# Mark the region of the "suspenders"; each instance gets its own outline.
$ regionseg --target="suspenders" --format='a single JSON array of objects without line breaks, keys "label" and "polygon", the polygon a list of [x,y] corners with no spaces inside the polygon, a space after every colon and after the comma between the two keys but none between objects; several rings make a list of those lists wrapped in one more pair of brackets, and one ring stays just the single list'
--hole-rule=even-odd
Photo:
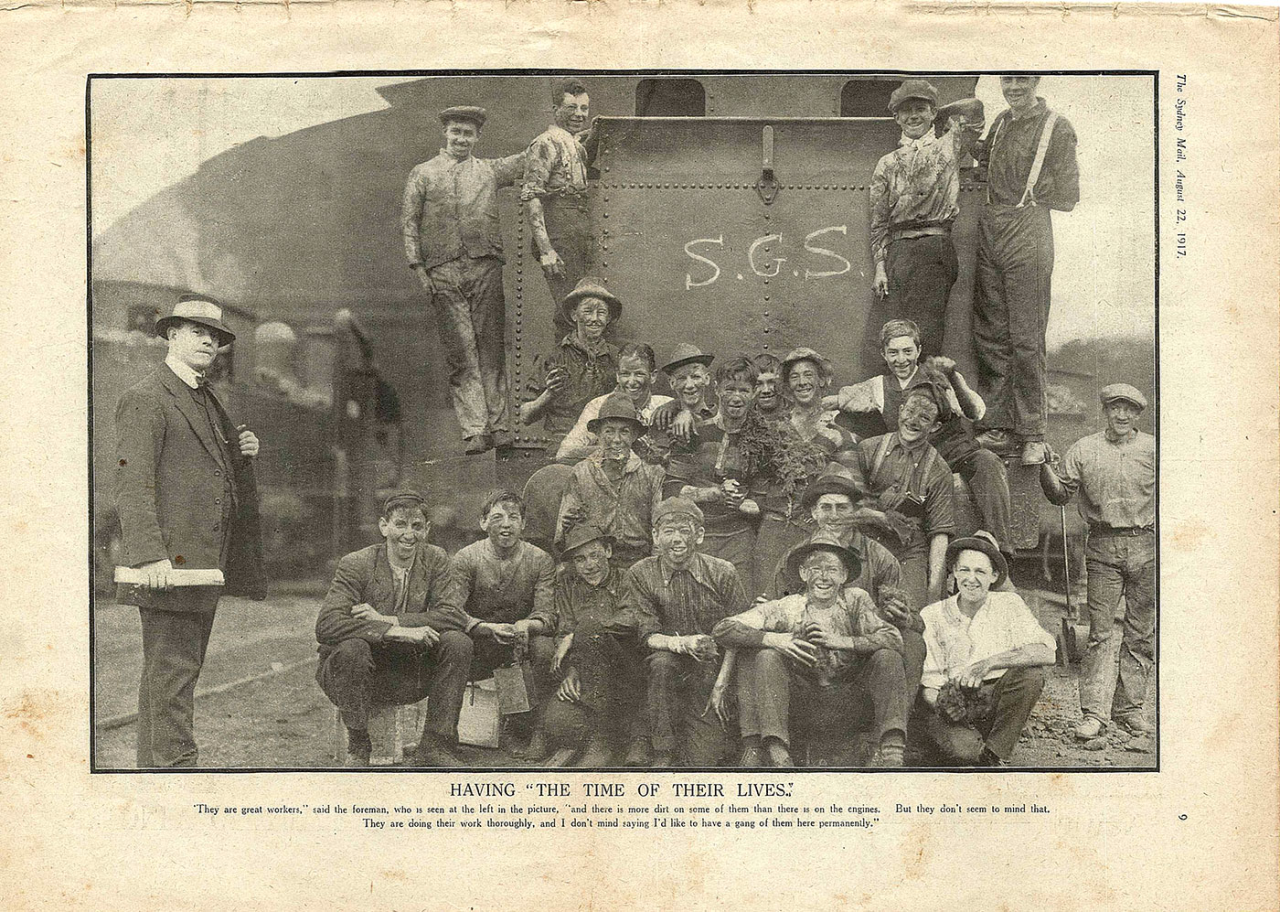
[{"label": "suspenders", "polygon": [[[878,477],[893,441],[893,434],[886,434],[881,437],[874,454],[868,481],[872,486],[877,483]],[[908,479],[908,485],[917,478],[922,481],[928,478],[938,455],[936,451],[930,446],[923,462],[913,477]]]},{"label": "suspenders", "polygon": [[[1034,188],[1040,176],[1054,128],[1059,116],[1055,111],[1049,111],[1045,119],[1040,136],[1035,157],[1029,173],[1025,190],[1016,208],[1022,208],[1028,205],[1035,206]],[[991,151],[988,157],[988,164],[994,158],[995,150],[1004,127],[1009,117],[1008,113],[1000,115],[995,125],[994,135],[991,141]],[[988,182],[987,193],[987,202],[991,203],[990,186]]]}]

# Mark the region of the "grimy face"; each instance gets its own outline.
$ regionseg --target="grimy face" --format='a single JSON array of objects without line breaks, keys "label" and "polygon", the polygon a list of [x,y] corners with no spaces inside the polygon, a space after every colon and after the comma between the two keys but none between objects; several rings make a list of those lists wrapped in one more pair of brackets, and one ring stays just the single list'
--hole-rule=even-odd
[{"label": "grimy face", "polygon": [[609,321],[610,315],[608,305],[603,301],[597,298],[588,297],[582,299],[575,307],[573,313],[574,321],[582,337],[587,340],[593,342],[599,341],[603,336]]},{"label": "grimy face", "polygon": [[573,95],[564,92],[560,104],[554,108],[554,118],[557,125],[571,133],[576,134],[582,132],[586,127],[589,116],[589,95],[585,93]]},{"label": "grimy face", "polygon": [[1125,400],[1113,400],[1104,407],[1104,412],[1108,429],[1116,436],[1126,438],[1135,427],[1137,420],[1142,411],[1134,404]]},{"label": "grimy face", "polygon": [[168,351],[175,359],[201,374],[208,370],[217,356],[219,339],[214,331],[203,325],[183,320],[169,328],[167,334],[169,346]]},{"label": "grimy face", "polygon": [[479,130],[475,124],[468,121],[451,121],[444,126],[443,133],[446,153],[458,160],[463,160],[469,157],[479,138]]},{"label": "grimy face", "polygon": [[609,561],[612,555],[612,550],[609,544],[602,540],[596,540],[587,544],[575,551],[572,557],[572,561],[577,574],[590,585],[595,586],[599,585],[607,575],[609,568]]},{"label": "grimy face", "polygon": [[936,115],[936,107],[926,100],[913,98],[905,100],[897,109],[894,116],[899,126],[907,137],[914,140],[924,136],[933,125]]},{"label": "grimy face", "polygon": [[848,569],[838,555],[825,551],[818,551],[809,555],[801,565],[799,574],[806,588],[807,594],[820,600],[827,601],[835,597],[848,578]]},{"label": "grimy face", "polygon": [[618,365],[617,378],[618,388],[628,396],[633,402],[640,403],[647,397],[654,381],[655,377],[644,359],[636,356],[629,355],[621,358]]},{"label": "grimy face", "polygon": [[830,493],[821,495],[812,508],[811,515],[820,528],[830,534],[842,534],[852,527],[855,510],[853,503],[847,495]]},{"label": "grimy face", "polygon": [[692,409],[702,404],[706,390],[711,380],[711,375],[705,366],[699,363],[682,365],[670,376],[670,386],[683,406]]},{"label": "grimy face", "polygon": [[721,413],[727,418],[734,421],[739,421],[745,418],[751,406],[754,395],[754,386],[750,381],[743,379],[724,379],[718,385]]},{"label": "grimy face", "polygon": [[397,507],[390,516],[379,519],[379,530],[387,544],[389,550],[403,563],[412,559],[419,544],[427,539],[431,526],[420,507]]},{"label": "grimy face", "polygon": [[519,542],[522,533],[524,521],[520,508],[511,502],[501,502],[494,505],[481,522],[481,527],[487,534],[491,542],[500,549],[505,550],[512,548]]},{"label": "grimy face", "polygon": [[812,404],[820,394],[825,385],[820,368],[816,363],[810,360],[802,360],[792,365],[788,374],[787,382],[793,398],[796,403],[803,406]]},{"label": "grimy face", "polygon": [[607,418],[600,423],[598,431],[599,440],[603,456],[607,459],[623,459],[631,453],[632,446],[637,436],[635,427],[631,422],[621,419]]},{"label": "grimy face", "polygon": [[653,531],[653,542],[658,556],[671,566],[681,566],[688,562],[704,537],[704,529],[691,517],[679,514],[664,517]]},{"label": "grimy face", "polygon": [[767,415],[777,410],[782,404],[780,381],[778,373],[773,371],[768,371],[760,374],[757,379],[755,386],[755,395],[754,399],[757,410]]}]

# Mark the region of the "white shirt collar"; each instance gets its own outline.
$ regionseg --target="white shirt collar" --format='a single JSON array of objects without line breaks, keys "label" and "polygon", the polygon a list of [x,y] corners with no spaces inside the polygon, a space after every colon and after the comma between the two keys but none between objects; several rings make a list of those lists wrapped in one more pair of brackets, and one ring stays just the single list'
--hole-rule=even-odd
[{"label": "white shirt collar", "polygon": [[198,388],[199,382],[203,375],[198,373],[188,365],[179,360],[170,353],[165,359],[165,364],[189,387],[193,389]]},{"label": "white shirt collar", "polygon": [[918,149],[924,149],[937,143],[939,138],[935,136],[933,128],[931,126],[922,137],[913,140],[907,137],[904,132],[900,137],[899,148],[912,147]]}]

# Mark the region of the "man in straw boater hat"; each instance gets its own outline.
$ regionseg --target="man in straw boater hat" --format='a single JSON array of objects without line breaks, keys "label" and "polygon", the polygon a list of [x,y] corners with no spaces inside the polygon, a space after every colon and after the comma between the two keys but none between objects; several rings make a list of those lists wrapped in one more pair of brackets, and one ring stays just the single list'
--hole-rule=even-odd
[{"label": "man in straw boater hat", "polygon": [[521,421],[527,425],[544,416],[544,428],[552,438],[550,453],[555,454],[562,439],[573,427],[582,411],[592,399],[610,392],[616,384],[619,349],[605,338],[606,331],[622,314],[622,302],[597,277],[584,277],[559,305],[573,329],[560,340],[553,355],[546,360],[545,381],[539,388],[535,380],[531,380],[536,397],[520,406]]},{"label": "man in straw boater hat", "polygon": [[[967,99],[939,109],[937,89],[925,79],[906,79],[892,93],[888,106],[902,132],[896,149],[881,158],[875,168],[870,187],[872,255],[875,264],[874,291],[886,300],[888,316],[915,321],[931,354],[938,354],[942,348],[948,299],[958,273],[958,263],[950,232],[959,211],[959,162],[980,135],[984,124],[983,105],[976,99]],[[934,125],[940,122],[944,128],[939,132]]]},{"label": "man in straw boater hat", "polygon": [[[137,767],[198,766],[198,751],[194,736],[194,690],[201,671],[220,593],[266,598],[266,579],[263,571],[256,484],[252,462],[260,445],[254,432],[236,424],[204,377],[222,348],[231,344],[236,336],[223,322],[222,306],[210,296],[186,294],[156,324],[156,333],[169,343],[164,364],[122,394],[116,409],[117,450],[116,499],[122,534],[122,564],[145,572],[144,584],[121,591],[121,601],[138,605],[142,625],[143,661],[139,695]],[[222,570],[226,585],[175,588],[175,570]]]},{"label": "man in straw boater hat", "polygon": [[720,646],[737,651],[739,722],[744,748],[740,766],[761,766],[765,756],[774,767],[791,766],[792,730],[803,730],[824,739],[852,734],[868,714],[876,750],[872,765],[902,767],[908,704],[904,680],[901,636],[879,616],[866,591],[844,585],[863,571],[856,553],[833,539],[816,537],[790,551],[787,572],[801,592],[756,605],[717,624],[712,632]]},{"label": "man in straw boater hat", "polygon": [[973,535],[952,541],[945,552],[948,571],[955,580],[957,593],[924,609],[926,659],[917,711],[924,715],[923,732],[940,754],[944,765],[1006,766],[1045,683],[1044,667],[1055,662],[1056,640],[1044,630],[1016,591],[992,591],[1008,578],[1008,566],[993,537],[982,530]]},{"label": "man in straw boater hat", "polygon": [[745,607],[749,600],[732,563],[700,552],[705,526],[702,510],[691,499],[669,496],[654,511],[653,528],[654,555],[632,565],[624,581],[621,612],[635,623],[638,640],[646,655],[648,744],[633,744],[626,763],[639,766],[645,746],[652,749],[652,766],[665,767],[677,762],[690,767],[716,766],[724,757],[729,745],[720,712],[712,713],[713,690],[725,691],[731,666],[720,664],[712,630],[719,621]]},{"label": "man in straw boater hat", "polygon": [[401,220],[405,253],[410,266],[430,298],[450,372],[449,381],[453,405],[470,455],[510,444],[504,336],[505,318],[502,271],[504,261],[497,193],[499,188],[513,185],[524,173],[524,153],[493,159],[480,159],[472,154],[488,115],[482,107],[454,106],[439,113],[445,145],[435,157],[414,167],[404,190]]},{"label": "man in straw boater hat", "polygon": [[[1081,740],[1099,737],[1110,719],[1136,735],[1153,730],[1143,711],[1148,683],[1154,665],[1155,591],[1155,437],[1139,430],[1135,422],[1148,405],[1145,395],[1131,385],[1115,382],[1099,392],[1107,427],[1101,432],[1084,437],[1071,446],[1058,469],[1046,463],[1041,469],[1041,483],[1048,500],[1062,506],[1078,493],[1080,511],[1088,526],[1086,553],[1090,629],[1087,652],[1079,684],[1083,719],[1075,733]],[[1114,612],[1122,595],[1126,601],[1117,675],[1112,649],[1115,638]]]},{"label": "man in straw boater hat", "polygon": [[615,394],[608,399],[587,427],[599,440],[598,450],[575,466],[561,504],[559,524],[559,539],[579,521],[596,525],[612,538],[612,555],[616,565],[623,570],[651,552],[652,513],[662,499],[664,472],[662,466],[645,463],[632,449],[633,443],[647,432],[629,398]]}]

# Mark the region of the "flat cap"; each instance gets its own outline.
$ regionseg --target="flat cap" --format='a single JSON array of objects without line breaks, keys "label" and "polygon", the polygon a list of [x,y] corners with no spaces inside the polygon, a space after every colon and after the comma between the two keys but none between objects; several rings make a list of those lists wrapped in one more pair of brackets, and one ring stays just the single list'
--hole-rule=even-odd
[{"label": "flat cap", "polygon": [[467,105],[460,105],[447,108],[440,112],[439,117],[442,124],[446,125],[451,122],[458,121],[464,121],[474,123],[478,129],[483,127],[487,119],[487,111],[482,107]]},{"label": "flat cap", "polygon": [[891,112],[896,112],[899,106],[909,99],[920,99],[928,102],[936,108],[938,101],[937,89],[924,79],[908,79],[903,81],[901,85],[892,92],[888,107]]},{"label": "flat cap", "polygon": [[1143,410],[1147,409],[1148,403],[1144,395],[1137,389],[1129,384],[1121,383],[1114,383],[1103,387],[1099,394],[1100,401],[1104,406],[1113,401],[1122,400],[1130,402]]},{"label": "flat cap", "polygon": [[663,519],[669,516],[684,515],[691,518],[701,526],[705,523],[704,514],[694,501],[686,497],[677,496],[664,499],[653,511],[652,523],[655,530]]},{"label": "flat cap", "polygon": [[829,361],[812,348],[804,347],[798,347],[787,354],[782,362],[781,377],[786,382],[793,367],[801,361],[810,361],[816,365],[822,378],[829,379],[833,376],[833,368]]}]

